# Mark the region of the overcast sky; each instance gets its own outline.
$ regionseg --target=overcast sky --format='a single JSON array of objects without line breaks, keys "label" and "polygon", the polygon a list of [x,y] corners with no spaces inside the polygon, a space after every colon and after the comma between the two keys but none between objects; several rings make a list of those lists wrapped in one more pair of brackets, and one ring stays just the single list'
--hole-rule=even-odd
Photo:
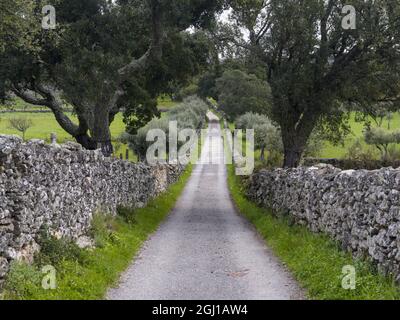
[{"label": "overcast sky", "polygon": [[231,10],[225,10],[220,16],[220,18],[219,16],[220,21],[227,22],[229,21],[229,14]]}]

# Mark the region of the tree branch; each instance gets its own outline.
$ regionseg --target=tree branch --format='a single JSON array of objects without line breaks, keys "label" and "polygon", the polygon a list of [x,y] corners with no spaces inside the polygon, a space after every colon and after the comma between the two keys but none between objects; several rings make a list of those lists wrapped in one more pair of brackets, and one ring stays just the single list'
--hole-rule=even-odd
[{"label": "tree branch", "polygon": [[63,104],[57,92],[53,89],[48,86],[41,84],[35,86],[36,91],[42,96],[42,98],[38,98],[30,91],[22,89],[19,85],[14,85],[12,91],[19,97],[26,102],[31,104],[45,106],[49,108],[53,113],[57,121],[62,128],[68,133],[74,137],[78,136],[82,134],[81,130],[82,128],[74,123],[63,111]]},{"label": "tree branch", "polygon": [[137,59],[133,59],[130,63],[119,69],[118,73],[119,73],[121,82],[125,81],[131,75],[147,68],[151,60],[157,60],[161,59],[162,55],[162,47],[164,35],[163,36],[162,26],[163,14],[160,2],[160,0],[150,0],[151,5],[152,19],[152,38],[151,43],[148,49],[144,55]]},{"label": "tree branch", "polygon": [[42,98],[38,98],[31,92],[21,89],[21,87],[14,85],[13,84],[12,91],[12,92],[27,103],[35,105],[46,106],[48,106],[48,102],[47,100]]},{"label": "tree branch", "polygon": [[331,14],[334,7],[334,5],[336,1],[334,0],[329,0],[324,15],[321,19],[320,27],[321,29],[321,38],[320,53],[319,57],[323,63],[326,63],[328,58],[328,31],[327,26],[329,17]]}]

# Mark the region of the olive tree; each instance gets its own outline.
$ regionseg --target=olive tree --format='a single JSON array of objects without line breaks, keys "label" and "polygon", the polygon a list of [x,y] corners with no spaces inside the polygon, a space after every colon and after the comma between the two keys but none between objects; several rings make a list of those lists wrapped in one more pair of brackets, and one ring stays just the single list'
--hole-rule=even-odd
[{"label": "olive tree", "polygon": [[282,153],[283,147],[281,135],[279,127],[277,126],[266,116],[252,113],[247,113],[237,119],[236,122],[237,128],[244,130],[253,129],[255,134],[255,147],[261,151],[261,160],[264,161],[265,159],[265,152],[268,151],[271,153],[278,154]]},{"label": "olive tree", "polygon": [[364,138],[367,144],[375,146],[381,153],[382,160],[388,160],[389,156],[389,149],[390,145],[396,144],[400,144],[400,131],[391,132],[379,127],[377,128],[367,128],[364,132]]},{"label": "olive tree", "polygon": [[14,129],[21,133],[22,135],[23,140],[25,141],[26,133],[30,127],[31,128],[33,126],[33,122],[30,118],[26,117],[14,117],[9,119],[9,124],[11,129]]},{"label": "olive tree", "polygon": [[[129,143],[131,149],[138,155],[140,161],[145,161],[147,150],[154,143],[147,141],[149,131],[154,130],[160,130],[164,133],[167,140],[166,153],[168,153],[169,146],[170,124],[174,120],[177,124],[177,130],[191,129],[196,130],[202,129],[205,121],[208,110],[207,104],[202,100],[196,97],[189,97],[180,104],[167,113],[166,116],[160,119],[154,119],[144,127],[138,130],[137,134],[134,135],[126,134],[122,137]],[[178,148],[181,143],[178,143]]]}]

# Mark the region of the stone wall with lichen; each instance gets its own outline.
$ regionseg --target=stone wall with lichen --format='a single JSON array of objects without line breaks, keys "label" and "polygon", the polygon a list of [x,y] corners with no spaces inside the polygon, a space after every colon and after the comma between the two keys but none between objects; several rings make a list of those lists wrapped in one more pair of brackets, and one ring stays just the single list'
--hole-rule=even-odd
[{"label": "stone wall with lichen", "polygon": [[373,171],[361,170],[342,171],[329,165],[320,165],[313,167],[304,167],[293,169],[278,169],[274,171],[262,171],[253,175],[249,180],[248,196],[260,205],[273,210],[275,214],[288,216],[296,223],[307,226],[313,232],[327,234],[356,256],[369,258],[383,274],[393,274],[400,282],[400,169],[387,168]]},{"label": "stone wall with lichen", "polygon": [[41,141],[32,141],[24,143],[17,137],[0,135],[0,279],[6,275],[11,261],[17,259],[31,260],[34,251],[38,250],[35,240],[44,226],[60,237],[66,237],[78,241],[86,236],[94,213],[98,210],[114,214],[118,206],[142,207],[151,199],[166,190],[169,185],[178,179],[183,169],[182,167],[169,165],[151,166],[103,157],[100,152],[82,150],[79,145],[71,143],[63,145],[48,145]]}]

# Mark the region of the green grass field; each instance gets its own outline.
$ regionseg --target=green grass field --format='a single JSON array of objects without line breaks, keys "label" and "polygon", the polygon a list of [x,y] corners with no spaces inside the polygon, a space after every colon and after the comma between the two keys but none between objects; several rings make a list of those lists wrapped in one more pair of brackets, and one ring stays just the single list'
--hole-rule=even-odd
[{"label": "green grass field", "polygon": [[[58,142],[62,143],[66,141],[74,141],[73,137],[71,136],[62,129],[56,121],[52,113],[2,113],[0,116],[0,133],[9,135],[13,134],[20,135],[18,131],[10,127],[9,119],[13,118],[26,117],[32,120],[33,126],[27,131],[26,138],[29,139],[39,139],[49,141],[51,133],[56,133]],[[122,116],[118,115],[113,123],[111,127],[112,136],[115,138],[125,131],[125,125],[122,120]],[[76,123],[76,117],[69,113],[70,118]]]},{"label": "green grass field", "polygon": [[[26,117],[31,119],[34,125],[27,131],[26,138],[29,139],[39,139],[49,141],[51,133],[56,133],[58,138],[58,142],[61,143],[65,141],[73,141],[74,139],[59,126],[52,113],[28,113],[23,112],[19,113],[0,113],[0,134],[13,134],[20,135],[20,133],[14,129],[10,128],[9,119],[11,118]],[[11,106],[0,106],[0,110],[13,108],[19,110],[47,110],[46,108],[29,105],[23,102],[19,99],[15,99]],[[113,138],[118,137],[121,133],[125,132],[125,125],[123,122],[123,118],[121,114],[119,114],[111,126],[111,131]],[[158,104],[160,109],[169,109],[176,105],[176,103],[167,98],[160,98]],[[76,117],[69,113],[71,120],[77,123]]]},{"label": "green grass field", "polygon": [[[74,141],[73,137],[68,134],[60,127],[52,113],[40,113],[19,112],[15,113],[0,113],[0,134],[13,135],[17,135],[21,136],[21,133],[10,127],[9,119],[14,118],[26,117],[32,120],[33,125],[26,133],[26,140],[35,139],[44,140],[48,142],[50,141],[50,136],[52,133],[56,133],[58,143],[63,143],[69,141]],[[7,110],[11,109],[32,111],[33,110],[47,110],[46,108],[30,105],[23,102],[19,99],[15,99],[12,104],[13,105],[0,106],[0,110]],[[125,132],[125,125],[123,122],[122,114],[118,114],[111,126],[112,139],[115,139]],[[166,97],[159,99],[158,104],[160,110],[167,110],[175,106],[177,104]],[[124,157],[128,146],[124,144],[120,149],[115,151],[117,156],[122,153]],[[131,150],[129,150],[129,157],[132,161],[136,161],[137,158]],[[67,113],[73,122],[77,123],[76,116],[70,113]]]},{"label": "green grass field", "polygon": [[[364,124],[359,122],[355,122],[355,114],[351,114],[350,121],[349,123],[351,128],[352,133],[347,137],[343,145],[335,146],[328,142],[325,143],[325,148],[321,151],[320,158],[343,158],[347,155],[349,147],[358,139],[363,138]],[[391,130],[400,130],[400,113],[393,114],[393,119],[391,120],[390,125]],[[382,127],[386,129],[388,128],[388,120],[385,119],[383,123]],[[377,158],[379,156],[377,151],[373,147],[369,147],[377,154]],[[366,147],[366,144],[362,142]],[[371,124],[374,125],[374,123]]]},{"label": "green grass field", "polygon": [[18,98],[15,98],[11,101],[7,101],[7,102],[5,105],[1,105],[0,103],[0,110],[46,110],[47,108],[48,107],[38,106],[37,106],[25,103],[22,99]]},{"label": "green grass field", "polygon": [[[363,140],[364,123],[356,121],[356,115],[352,113],[350,117],[349,124],[351,129],[351,133],[346,137],[343,144],[335,145],[327,141],[324,142],[324,147],[318,156],[321,158],[328,158],[326,159],[334,158],[341,159],[345,158],[348,153],[349,148],[359,139],[365,148],[369,148],[376,157],[379,158],[379,153],[377,149],[372,146],[367,146]],[[400,113],[395,113],[390,123],[390,127],[392,131],[400,129]],[[382,128],[387,129],[389,124],[387,119],[385,119],[382,124]],[[235,123],[229,123],[229,129],[234,130],[235,128]],[[255,152],[256,159],[260,159],[259,158],[261,154],[259,150]],[[374,122],[371,122],[372,126],[375,126]]]},{"label": "green grass field", "polygon": [[[33,126],[26,132],[26,140],[35,139],[40,139],[49,142],[51,133],[56,133],[58,143],[64,143],[68,141],[75,141],[72,136],[71,136],[61,128],[55,119],[53,113],[0,113],[0,134],[13,135],[22,135],[18,131],[10,127],[9,119],[13,118],[26,117],[32,120]],[[122,115],[118,115],[111,126],[111,131],[113,139],[114,139],[121,135],[125,130],[125,125],[123,122]],[[117,156],[122,153],[124,157],[128,146],[123,144],[120,149],[115,151]],[[129,159],[133,161],[137,160],[136,156],[130,149],[129,151]],[[76,116],[69,114],[70,118],[76,123]]]}]

